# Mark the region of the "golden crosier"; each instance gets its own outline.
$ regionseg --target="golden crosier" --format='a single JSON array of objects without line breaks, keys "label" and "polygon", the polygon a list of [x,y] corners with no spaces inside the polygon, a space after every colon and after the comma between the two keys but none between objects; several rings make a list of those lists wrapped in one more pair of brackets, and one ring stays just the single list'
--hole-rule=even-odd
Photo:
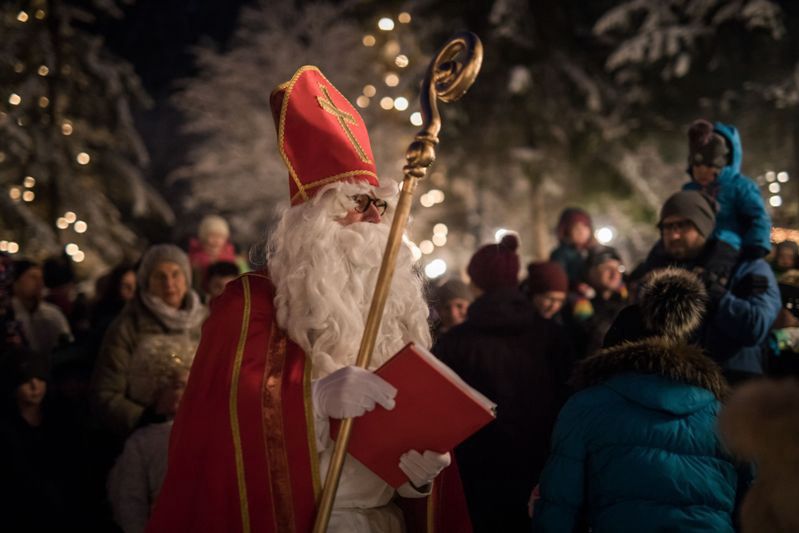
[{"label": "golden crosier", "polygon": [[[404,231],[409,217],[413,194],[417,181],[425,176],[427,169],[435,160],[435,151],[441,126],[441,120],[437,106],[437,99],[449,103],[460,99],[471,86],[479,72],[483,54],[481,41],[474,33],[464,32],[454,36],[440,49],[427,69],[420,96],[420,103],[423,120],[423,126],[407,150],[402,187],[389,234],[356,362],[357,367],[368,368],[376,340]],[[351,432],[353,419],[349,418],[342,421],[334,448],[318,507],[313,533],[324,533],[327,529]]]}]

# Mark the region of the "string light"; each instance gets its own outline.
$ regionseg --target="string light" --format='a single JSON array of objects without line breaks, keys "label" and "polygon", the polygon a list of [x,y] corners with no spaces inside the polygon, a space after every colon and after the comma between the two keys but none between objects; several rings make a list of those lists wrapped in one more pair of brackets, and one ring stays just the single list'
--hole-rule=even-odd
[{"label": "string light", "polygon": [[19,244],[13,241],[9,242],[8,241],[7,250],[10,254],[15,254],[20,251],[18,250],[20,249]]},{"label": "string light", "polygon": [[789,176],[787,172],[783,171],[777,174],[777,181],[781,183],[785,183],[789,181]]},{"label": "string light", "polygon": [[775,195],[770,197],[769,202],[772,207],[780,207],[782,204],[782,199],[779,195]]},{"label": "string light", "polygon": [[89,155],[85,152],[80,152],[76,157],[76,161],[81,165],[87,165],[90,161],[91,159]]},{"label": "string light", "polygon": [[387,86],[392,87],[396,87],[399,83],[400,80],[398,75],[394,73],[390,73],[385,76],[384,81]]},{"label": "string light", "polygon": [[374,85],[368,84],[364,86],[363,90],[363,94],[367,97],[371,97],[375,96],[376,92],[376,89]]},{"label": "string light", "polygon": [[426,255],[431,253],[435,250],[435,246],[432,241],[428,240],[424,240],[419,244],[419,248],[422,253]]},{"label": "string light", "polygon": [[774,183],[770,183],[768,188],[770,192],[775,194],[780,192],[780,184],[776,182],[772,182]]},{"label": "string light", "polygon": [[767,182],[771,182],[775,181],[776,177],[776,173],[772,171],[769,171],[765,173],[765,178]]},{"label": "string light", "polygon": [[28,188],[32,188],[35,186],[36,182],[35,178],[31,176],[26,176],[23,181],[23,183],[24,187]]},{"label": "string light", "polygon": [[406,24],[411,22],[411,15],[407,12],[403,12],[399,14],[397,18],[398,22],[403,23],[401,24]]},{"label": "string light", "polygon": [[368,107],[370,100],[367,96],[361,95],[356,99],[356,103],[359,107],[364,108]]},{"label": "string light", "polygon": [[38,74],[43,77],[48,75],[49,73],[49,68],[45,65],[41,65],[38,69]]},{"label": "string light", "polygon": [[41,20],[42,20],[45,18],[46,14],[42,9],[37,9],[34,15],[36,19]]},{"label": "string light", "polygon": [[441,203],[445,200],[445,195],[442,190],[436,189],[431,189],[427,194],[434,205],[435,204]]},{"label": "string light", "polygon": [[32,202],[35,198],[35,194],[33,191],[27,190],[22,193],[22,197],[23,201],[28,202]]},{"label": "string light", "polygon": [[12,93],[9,97],[8,101],[10,104],[15,106],[20,104],[22,100],[20,96],[15,93]]},{"label": "string light", "polygon": [[62,124],[62,134],[66,136],[67,136],[71,135],[73,131],[73,127],[71,122],[69,120],[65,120]]},{"label": "string light", "polygon": [[391,18],[383,17],[378,22],[378,28],[383,31],[390,31],[394,29],[394,22]]},{"label": "string light", "polygon": [[88,226],[86,222],[81,220],[79,220],[75,222],[74,228],[75,232],[81,234],[86,232],[88,228]]},{"label": "string light", "polygon": [[371,47],[375,45],[376,44],[376,40],[374,36],[369,34],[366,34],[362,39],[362,44],[367,47]]},{"label": "string light", "polygon": [[403,54],[396,56],[394,63],[400,68],[404,68],[408,66],[409,62],[409,60],[407,56]]},{"label": "string light", "polygon": [[49,105],[49,99],[46,97],[43,96],[39,98],[38,103],[40,107],[45,108]]},{"label": "string light", "polygon": [[9,190],[9,195],[11,199],[16,201],[20,199],[22,195],[22,190],[18,187],[11,187]]},{"label": "string light", "polygon": [[72,255],[72,260],[77,263],[83,262],[85,258],[85,256],[84,252],[79,250],[79,251]]},{"label": "string light", "polygon": [[432,232],[436,235],[445,235],[445,237],[448,233],[448,228],[445,224],[441,223],[437,223],[434,227]]},{"label": "string light", "polygon": [[389,110],[393,108],[394,104],[394,100],[390,97],[386,96],[387,97],[383,97],[380,101],[380,106],[385,110]]},{"label": "string light", "polygon": [[443,275],[447,270],[447,266],[446,262],[442,259],[435,259],[426,265],[424,270],[427,277],[432,279],[437,278]]},{"label": "string light", "polygon": [[8,250],[8,241],[6,240],[0,240],[0,251],[2,251],[4,252]]},{"label": "string light", "polygon": [[75,222],[77,219],[77,217],[75,213],[71,211],[67,211],[64,215],[65,220],[70,224]]},{"label": "string light", "polygon": [[17,20],[21,22],[26,22],[29,18],[28,14],[24,11],[20,11],[17,16]]},{"label": "string light", "polygon": [[59,217],[56,221],[56,227],[63,230],[68,228],[69,224],[65,218],[63,217]]},{"label": "string light", "polygon": [[394,108],[398,110],[399,111],[403,111],[407,109],[409,105],[409,103],[407,99],[403,97],[399,97],[394,100]]},{"label": "string light", "polygon": [[79,248],[77,244],[73,243],[68,243],[65,247],[65,251],[68,255],[72,256],[73,255],[79,251]]},{"label": "string light", "polygon": [[447,236],[442,234],[437,234],[432,237],[432,242],[433,242],[435,246],[441,247],[445,245],[446,245],[447,240]]},{"label": "string light", "polygon": [[411,124],[415,126],[421,126],[423,123],[423,121],[421,113],[417,111],[411,114],[410,119]]}]

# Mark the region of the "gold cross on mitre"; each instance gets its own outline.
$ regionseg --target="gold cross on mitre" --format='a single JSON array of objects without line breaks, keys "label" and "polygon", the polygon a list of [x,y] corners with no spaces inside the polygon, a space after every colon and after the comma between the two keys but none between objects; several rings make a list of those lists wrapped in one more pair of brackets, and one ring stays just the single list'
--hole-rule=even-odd
[{"label": "gold cross on mitre", "polygon": [[372,163],[350,128],[348,124],[358,124],[353,115],[343,110],[339,109],[333,101],[326,87],[322,84],[319,85],[324,97],[318,96],[316,97],[319,104],[325,111],[335,116],[338,122],[343,129],[347,137],[355,149],[360,159],[365,163]]}]

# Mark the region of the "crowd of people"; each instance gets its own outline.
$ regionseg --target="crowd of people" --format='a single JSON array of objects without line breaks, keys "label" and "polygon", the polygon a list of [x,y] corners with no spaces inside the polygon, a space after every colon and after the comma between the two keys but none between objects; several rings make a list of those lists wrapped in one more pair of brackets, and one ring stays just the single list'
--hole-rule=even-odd
[{"label": "crowd of people", "polygon": [[[409,250],[401,250],[371,368],[379,366],[411,340],[427,347],[469,384],[497,404],[497,419],[451,450],[410,450],[397,460],[409,481],[394,488],[352,458],[346,460],[329,531],[415,531],[413,514],[394,502],[432,500],[426,519],[441,531],[755,531],[766,522],[770,531],[799,531],[795,502],[799,387],[793,382],[775,384],[760,378],[796,375],[799,334],[799,246],[790,240],[776,245],[769,263],[771,223],[755,185],[740,173],[742,147],[735,127],[698,120],[689,128],[689,184],[666,199],[658,216],[659,239],[641,264],[629,269],[616,249],[596,243],[591,217],[584,209],[566,208],[554,226],[558,243],[548,260],[521,265],[518,234],[478,248],[465,268],[468,281],[456,276],[424,289]],[[224,219],[206,216],[186,250],[172,244],[153,244],[135,264],[122,263],[97,280],[95,298],[76,297],[70,266],[59,258],[42,264],[0,256],[0,305],[3,403],[0,424],[0,497],[9,531],[53,530],[150,531],[307,531],[314,516],[317,487],[333,455],[328,420],[361,416],[375,408],[393,409],[398,391],[373,373],[353,367],[397,192],[377,181],[364,125],[342,126],[321,103],[306,114],[292,112],[321,88],[331,107],[358,114],[315,68],[304,68],[271,95],[280,148],[290,169],[291,204],[270,238],[268,265],[252,272],[236,254]],[[310,146],[303,143],[305,122],[313,123],[320,137]],[[328,164],[328,174],[351,177],[325,181],[312,173]]]}]

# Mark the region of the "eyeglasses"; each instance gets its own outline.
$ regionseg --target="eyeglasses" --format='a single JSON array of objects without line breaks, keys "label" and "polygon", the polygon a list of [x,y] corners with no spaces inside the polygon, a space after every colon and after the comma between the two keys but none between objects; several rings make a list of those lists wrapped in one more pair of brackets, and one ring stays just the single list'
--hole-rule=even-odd
[{"label": "eyeglasses", "polygon": [[381,217],[385,214],[387,207],[387,202],[384,200],[372,197],[366,194],[359,194],[350,197],[355,203],[355,210],[359,213],[364,213],[368,211],[370,206],[373,204]]},{"label": "eyeglasses", "polygon": [[694,224],[689,220],[682,220],[680,221],[665,223],[661,222],[658,226],[662,233],[667,233],[676,232],[683,233],[690,230],[690,229],[694,228]]}]

